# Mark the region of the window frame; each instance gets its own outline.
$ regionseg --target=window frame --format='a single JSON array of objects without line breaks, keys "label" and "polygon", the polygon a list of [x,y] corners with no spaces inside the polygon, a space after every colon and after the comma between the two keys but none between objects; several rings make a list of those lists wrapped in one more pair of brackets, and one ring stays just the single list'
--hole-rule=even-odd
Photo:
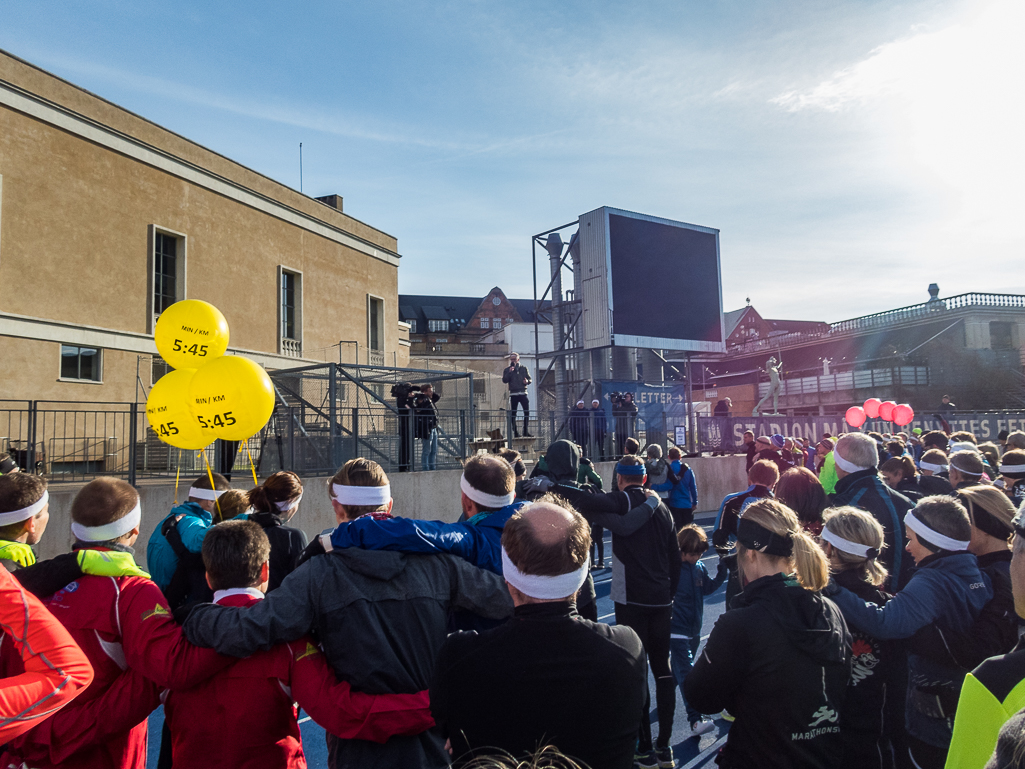
[{"label": "window frame", "polygon": [[[58,381],[67,382],[93,384],[103,384],[103,348],[84,345],[68,344],[61,342],[59,346],[58,365]],[[96,378],[81,378],[81,359],[83,350],[94,350],[96,354]],[[79,376],[69,377],[64,375],[65,348],[77,349],[78,369]]]},{"label": "window frame", "polygon": [[172,238],[177,241],[175,260],[175,302],[188,298],[187,288],[188,238],[186,234],[157,224],[150,224],[148,228],[148,278],[147,283],[148,289],[146,297],[147,304],[148,332],[154,334],[156,322],[160,315],[155,310],[157,242],[157,235]]},{"label": "window frame", "polygon": [[[303,329],[303,271],[279,263],[277,271],[276,292],[278,353],[290,357],[302,357],[304,348]],[[285,314],[284,287],[286,274],[295,280],[293,295],[293,336],[285,336]],[[286,350],[286,347],[297,345],[297,350]],[[288,342],[295,343],[289,346]]]},{"label": "window frame", "polygon": [[491,325],[490,317],[479,317],[479,324],[481,329],[490,329]]},{"label": "window frame", "polygon": [[[379,296],[368,293],[366,305],[366,323],[367,335],[366,337],[367,349],[374,352],[384,353],[386,349],[385,337],[386,333],[386,328],[384,320],[386,311],[386,302],[384,297]],[[375,301],[379,303],[380,311],[377,325],[380,347],[373,347],[372,313],[372,306]]]}]

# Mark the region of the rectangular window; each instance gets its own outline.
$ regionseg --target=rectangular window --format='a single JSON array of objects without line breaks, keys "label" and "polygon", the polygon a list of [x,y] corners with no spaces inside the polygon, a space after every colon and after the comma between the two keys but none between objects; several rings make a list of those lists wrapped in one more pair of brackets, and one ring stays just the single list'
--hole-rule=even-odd
[{"label": "rectangular window", "polygon": [[60,379],[100,382],[102,377],[101,366],[101,351],[96,348],[61,345]]},{"label": "rectangular window", "polygon": [[410,334],[414,334],[418,333],[417,328],[417,319],[414,318],[407,321],[410,326]]},{"label": "rectangular window", "polygon": [[490,328],[490,319],[483,316],[480,320],[480,328]]},{"label": "rectangular window", "polygon": [[279,342],[280,354],[291,357],[302,357],[302,273],[279,266],[278,284],[279,288]]},{"label": "rectangular window", "polygon": [[430,332],[447,332],[449,329],[449,321],[445,320],[429,320],[428,324]]},{"label": "rectangular window", "polygon": [[368,295],[368,308],[367,312],[368,324],[368,345],[370,350],[375,351],[382,351],[384,348],[384,303],[383,299]]},{"label": "rectangular window", "polygon": [[1012,330],[1012,323],[1008,322],[993,321],[989,323],[990,331],[990,345],[993,350],[1010,350],[1014,349]]},{"label": "rectangular window", "polygon": [[500,318],[494,318],[493,321],[493,328],[498,329],[502,327],[502,319]]},{"label": "rectangular window", "polygon": [[150,248],[151,254],[149,283],[151,290],[151,321],[153,325],[163,311],[173,304],[186,298],[186,235],[150,225]]}]

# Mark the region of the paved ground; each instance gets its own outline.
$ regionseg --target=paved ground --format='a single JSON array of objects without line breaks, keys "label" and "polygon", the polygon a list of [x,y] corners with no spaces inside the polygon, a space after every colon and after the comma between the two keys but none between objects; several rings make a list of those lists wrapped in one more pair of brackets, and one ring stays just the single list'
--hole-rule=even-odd
[{"label": "paved ground", "polygon": [[[680,769],[693,769],[710,765],[728,730],[728,725],[722,721],[715,721],[716,729],[698,739],[685,739],[683,732],[688,726],[682,701],[677,691],[677,708],[674,732],[671,742]],[[312,769],[327,769],[327,760],[324,730],[300,713],[302,735],[308,766]],[[599,620],[615,625],[614,606],[609,596],[610,586],[610,570],[594,571],[595,584],[598,596]],[[707,636],[715,622],[724,609],[725,585],[705,600],[703,636]],[[163,718],[162,708],[154,712],[149,719],[150,741],[148,769],[155,769]],[[698,515],[697,521],[710,533],[714,518],[713,514]],[[703,559],[714,575],[716,560],[713,550]],[[611,559],[611,547],[610,536],[606,532],[605,555],[607,561]],[[653,708],[651,712],[653,731],[657,733],[657,715]],[[649,684],[654,705],[654,682],[649,673]]]}]

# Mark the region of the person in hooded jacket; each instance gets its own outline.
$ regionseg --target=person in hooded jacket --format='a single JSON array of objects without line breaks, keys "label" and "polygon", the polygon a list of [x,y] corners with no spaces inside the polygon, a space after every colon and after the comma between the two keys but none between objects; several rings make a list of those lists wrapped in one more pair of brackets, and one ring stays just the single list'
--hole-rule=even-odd
[{"label": "person in hooded jacket", "polygon": [[698,500],[696,483],[696,479],[693,471],[687,464],[682,462],[682,454],[679,448],[673,447],[668,450],[669,470],[665,484],[659,485],[652,482],[651,489],[660,493],[664,491],[668,493],[667,505],[673,517],[674,525],[678,531],[693,522],[693,512]]},{"label": "person in hooded jacket", "polygon": [[[904,750],[904,718],[903,695],[906,688],[906,668],[904,651],[899,642],[880,640],[862,631],[849,627],[852,637],[852,674],[840,714],[844,769],[889,769],[896,765],[898,750]],[[887,575],[878,558],[884,544],[884,534],[881,526],[870,514],[852,507],[830,508],[826,514],[820,541],[830,564],[832,580],[864,600],[883,606],[892,596],[880,589]]]},{"label": "person in hooded jacket", "polygon": [[836,766],[841,752],[840,710],[850,675],[850,634],[837,606],[820,594],[828,581],[828,564],[822,551],[802,528],[794,512],[776,500],[762,498],[745,509],[736,529],[739,543],[738,563],[744,584],[743,592],[734,600],[731,610],[719,617],[704,648],[683,683],[687,703],[706,715],[726,709],[736,718],[717,760],[721,769],[757,767],[787,769]]},{"label": "person in hooded jacket", "polygon": [[980,571],[976,556],[968,552],[971,536],[971,526],[966,508],[955,499],[945,496],[930,496],[922,499],[903,519],[908,535],[907,551],[918,567],[906,586],[883,606],[866,601],[842,587],[831,585],[829,592],[851,626],[882,640],[908,639],[908,685],[905,702],[905,715],[909,756],[916,766],[925,769],[943,767],[951,737],[958,698],[966,671],[933,652],[931,643],[923,640],[923,630],[930,633],[933,626],[950,643],[969,633],[982,608],[994,595],[988,579]]}]

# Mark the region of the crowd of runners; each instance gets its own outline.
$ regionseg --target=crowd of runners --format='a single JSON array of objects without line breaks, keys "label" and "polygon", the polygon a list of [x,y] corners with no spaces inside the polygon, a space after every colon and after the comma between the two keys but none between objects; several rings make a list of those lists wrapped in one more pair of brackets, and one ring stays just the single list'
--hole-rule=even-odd
[{"label": "crowd of runners", "polygon": [[[147,544],[147,574],[133,558],[143,515],[137,490],[119,479],[97,478],[80,489],[71,506],[73,552],[37,563],[32,547],[45,534],[49,500],[45,479],[6,466],[0,481],[0,670],[0,767],[146,767],[148,714],[164,704],[159,766],[305,767],[297,707],[326,729],[330,767],[514,766],[527,756],[534,766],[676,767],[671,739],[681,694],[689,739],[728,721],[728,735],[715,760],[724,767],[1025,767],[1025,646],[1019,647],[1019,613],[1025,614],[1025,525],[1017,513],[1025,495],[1025,434],[1002,435],[999,444],[979,445],[974,434],[849,433],[813,444],[780,436],[746,436],[748,485],[723,499],[710,534],[692,521],[698,504],[696,477],[680,452],[626,440],[608,490],[577,444],[564,439],[551,444],[532,469],[512,450],[467,459],[452,503],[462,511],[457,523],[401,518],[384,469],[369,459],[351,459],[326,484],[338,526],[311,541],[290,523],[303,498],[303,481],[292,472],[276,473],[246,493],[215,473],[194,479],[185,502],[166,512]],[[599,622],[592,571],[604,566],[603,529],[611,531],[613,624]],[[725,583],[727,607],[702,645],[703,602]]]}]

